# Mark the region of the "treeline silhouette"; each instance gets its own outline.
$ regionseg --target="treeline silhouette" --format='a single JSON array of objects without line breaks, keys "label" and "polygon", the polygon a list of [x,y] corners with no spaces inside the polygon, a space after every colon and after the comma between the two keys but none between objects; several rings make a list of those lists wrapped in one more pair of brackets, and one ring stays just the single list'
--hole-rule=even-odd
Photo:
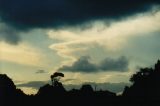
[{"label": "treeline silhouette", "polygon": [[47,84],[41,87],[35,95],[27,95],[21,90],[16,88],[15,84],[14,83],[8,76],[4,74],[0,74],[0,106],[60,106],[64,105],[71,106],[83,106],[87,105],[96,106],[117,106],[121,105],[125,106],[160,106],[160,62],[159,59],[157,63],[156,63],[154,68],[142,68],[136,73],[131,76],[130,80],[133,84],[130,87],[126,86],[122,94],[123,95],[116,95],[116,93],[111,92],[107,90],[103,91],[101,90],[97,91],[93,90],[92,86],[90,85],[84,85],[79,89],[73,89],[69,91],[66,91],[62,84],[59,80],[60,78],[58,77],[64,77],[64,74],[60,73],[55,73],[55,74],[51,76],[52,84],[52,85]]}]

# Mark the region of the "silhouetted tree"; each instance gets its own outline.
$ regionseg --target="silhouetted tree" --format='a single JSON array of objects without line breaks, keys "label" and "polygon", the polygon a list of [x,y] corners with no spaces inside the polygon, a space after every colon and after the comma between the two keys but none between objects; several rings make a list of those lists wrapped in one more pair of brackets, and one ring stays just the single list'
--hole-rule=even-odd
[{"label": "silhouetted tree", "polygon": [[134,82],[139,82],[143,80],[144,80],[150,76],[153,71],[153,69],[151,68],[141,68],[140,71],[135,74],[132,75],[130,79],[131,82],[136,83]]},{"label": "silhouetted tree", "polygon": [[59,81],[61,77],[64,77],[64,74],[59,72],[55,72],[55,74],[54,72],[52,76],[51,74],[51,81],[53,86],[58,86],[62,84],[59,82]]},{"label": "silhouetted tree", "polygon": [[132,81],[133,83],[134,84],[129,87],[126,87],[123,93],[123,95],[130,96],[143,96],[145,99],[146,97],[151,98],[160,97],[160,82],[159,84],[160,80],[160,62],[158,59],[158,61],[155,65],[154,69],[150,68],[144,68],[140,69],[140,71],[132,75],[132,77],[130,79],[131,83]]},{"label": "silhouetted tree", "polygon": [[80,90],[83,94],[92,94],[93,93],[93,89],[91,85],[85,84],[84,86],[83,84]]}]

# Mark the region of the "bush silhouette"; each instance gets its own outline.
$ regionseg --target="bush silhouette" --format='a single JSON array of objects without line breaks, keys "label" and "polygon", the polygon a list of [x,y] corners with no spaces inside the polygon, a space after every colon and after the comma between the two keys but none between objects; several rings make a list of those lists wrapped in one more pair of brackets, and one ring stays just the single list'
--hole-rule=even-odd
[{"label": "bush silhouette", "polygon": [[80,90],[81,91],[85,93],[92,93],[93,91],[93,89],[91,85],[88,85],[86,84],[82,86]]},{"label": "bush silhouette", "polygon": [[141,68],[140,71],[135,74],[134,73],[130,79],[131,82],[136,83],[141,82],[149,78],[149,77],[153,71],[153,69],[151,68]]},{"label": "bush silhouette", "polygon": [[135,74],[133,74],[131,78],[130,77],[130,81],[134,84],[130,87],[126,87],[124,91],[123,95],[128,96],[143,96],[145,98],[155,98],[160,97],[160,82],[159,84],[160,80],[160,62],[158,59],[158,61],[155,65],[154,69],[150,68],[144,68],[140,69],[140,71]]}]

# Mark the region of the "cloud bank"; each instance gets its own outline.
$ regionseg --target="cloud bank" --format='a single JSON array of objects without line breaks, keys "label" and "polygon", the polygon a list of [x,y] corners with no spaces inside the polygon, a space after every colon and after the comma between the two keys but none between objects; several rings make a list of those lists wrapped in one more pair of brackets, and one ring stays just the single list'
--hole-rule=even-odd
[{"label": "cloud bank", "polygon": [[43,29],[56,28],[60,29],[61,28],[71,27],[77,26],[81,28],[86,28],[85,26],[95,21],[100,20],[106,21],[107,20],[112,21],[124,19],[129,16],[133,16],[139,13],[143,13],[152,10],[154,6],[155,7],[159,6],[160,3],[159,0],[133,0],[135,1],[125,0],[118,1],[116,0],[106,0],[108,1],[103,0],[99,1],[100,0],[75,0],[77,1],[71,0],[46,0],[48,1],[40,0],[13,0],[15,1],[9,0],[0,0],[0,24],[4,23],[6,26],[0,30],[0,35],[1,41],[3,41],[7,42],[11,44],[18,44],[21,40],[21,35],[18,33],[25,31],[30,31],[34,29],[40,28]]},{"label": "cloud bank", "polygon": [[27,29],[39,27],[43,28],[50,27],[56,27],[68,25],[75,25],[94,20],[107,18],[110,19],[115,19],[132,15],[137,13],[144,12],[148,11],[152,6],[157,5],[160,3],[160,1],[158,0],[136,0],[132,1],[128,0],[123,0],[119,1],[115,0],[100,0],[102,1],[96,0],[44,0],[17,0],[11,1],[13,0],[0,0],[0,16],[2,21],[10,25],[22,30]]},{"label": "cloud bank", "polygon": [[115,72],[119,71],[120,72],[127,71],[129,62],[127,58],[123,56],[117,59],[107,58],[103,60],[98,64],[92,63],[89,59],[89,57],[84,56],[80,58],[76,61],[70,66],[63,66],[58,69],[58,71],[63,71],[76,72],[80,72],[89,73],[96,72],[111,71],[117,71]]},{"label": "cloud bank", "polygon": [[0,41],[4,41],[11,44],[15,45],[19,43],[21,40],[21,36],[20,38],[19,33],[18,30],[17,32],[15,28],[14,30],[14,28],[7,25],[3,23],[0,23]]}]

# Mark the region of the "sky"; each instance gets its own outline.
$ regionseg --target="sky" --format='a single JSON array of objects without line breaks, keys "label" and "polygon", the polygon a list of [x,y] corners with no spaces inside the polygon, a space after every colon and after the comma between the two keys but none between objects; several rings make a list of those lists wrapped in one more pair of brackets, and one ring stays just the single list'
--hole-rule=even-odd
[{"label": "sky", "polygon": [[119,92],[124,86],[129,84],[129,79],[133,73],[137,71],[142,67],[152,67],[160,57],[160,1],[158,0],[120,0],[122,1],[114,0],[44,0],[0,0],[0,73],[6,74],[13,79],[18,88],[21,88],[26,93],[31,94],[36,92],[39,87],[47,83],[50,83],[50,75],[58,71],[64,73],[65,77],[61,79],[61,82],[68,88],[76,87],[82,84],[87,83],[99,86],[99,89],[108,89],[112,91]]}]

